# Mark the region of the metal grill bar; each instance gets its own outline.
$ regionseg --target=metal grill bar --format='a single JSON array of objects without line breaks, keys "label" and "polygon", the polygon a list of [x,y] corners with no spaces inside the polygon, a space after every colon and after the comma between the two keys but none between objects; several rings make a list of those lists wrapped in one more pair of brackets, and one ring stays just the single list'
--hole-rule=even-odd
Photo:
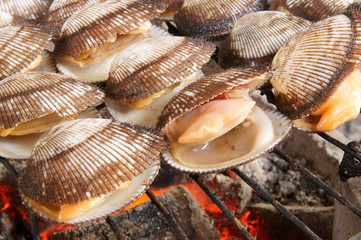
[{"label": "metal grill bar", "polygon": [[291,157],[290,157],[278,149],[274,147],[274,153],[275,153],[283,159],[288,162],[291,162],[297,166],[298,170],[299,171],[306,175],[306,177],[310,180],[317,186],[321,188],[325,191],[331,195],[336,199],[342,204],[346,206],[348,208],[358,216],[361,217],[361,209],[359,208],[349,201],[339,193],[324,182],[307,169],[295,161],[292,161]]},{"label": "metal grill bar", "polygon": [[312,239],[316,239],[320,240],[321,238],[317,235],[308,227],[300,220],[293,214],[286,209],[281,203],[273,198],[273,196],[266,192],[260,185],[238,169],[239,168],[233,168],[232,171],[233,171],[243,180],[256,191],[259,196],[266,201],[270,203],[286,217],[292,221],[295,224],[306,234]]},{"label": "metal grill bar", "polygon": [[345,152],[346,152],[351,155],[355,158],[361,161],[361,156],[351,149],[346,145],[336,139],[325,133],[321,132],[317,132],[318,135],[334,145],[338,147]]},{"label": "metal grill bar", "polygon": [[235,217],[234,213],[229,209],[227,207],[218,197],[200,178],[199,175],[190,175],[197,183],[208,196],[217,206],[227,218],[231,221],[233,225],[242,235],[246,240],[255,240],[255,238],[247,231],[246,227],[244,227],[245,224]]},{"label": "metal grill bar", "polygon": [[117,239],[121,240],[125,240],[127,239],[125,235],[122,232],[119,226],[111,217],[112,216],[108,216],[107,218],[106,216],[106,221],[114,233],[116,234],[117,238]]},{"label": "metal grill bar", "polygon": [[155,204],[158,209],[163,215],[165,217],[169,224],[168,224],[171,229],[178,239],[188,240],[188,238],[181,227],[177,221],[171,214],[168,210],[156,197],[150,190],[147,190],[146,192],[147,196],[151,199],[152,203]]}]

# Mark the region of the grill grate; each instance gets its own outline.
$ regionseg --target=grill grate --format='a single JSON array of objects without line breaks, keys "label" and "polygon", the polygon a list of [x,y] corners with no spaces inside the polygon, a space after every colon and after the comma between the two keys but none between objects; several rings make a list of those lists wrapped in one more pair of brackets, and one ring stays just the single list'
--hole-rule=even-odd
[{"label": "grill grate", "polygon": [[[293,160],[287,155],[277,148],[272,151],[288,163],[293,170],[298,170],[302,176],[312,183],[316,187],[324,190],[354,213],[361,218],[361,209],[353,204],[334,189],[317,177],[311,172],[300,164]],[[263,200],[270,203],[286,217],[291,221],[311,239],[322,239],[313,232],[313,231],[294,215],[290,212],[278,201],[270,194],[265,191],[260,185],[237,168],[231,169],[234,172],[253,189],[254,189]],[[199,175],[190,174],[194,180],[229,220],[242,235],[247,240],[255,239],[247,230],[247,226],[238,219],[236,218],[234,214],[202,180]],[[166,219],[177,239],[188,239],[188,238],[176,220],[150,190],[147,190],[146,193],[151,200]],[[359,160],[361,159],[361,156],[346,145],[324,133],[316,133],[321,137],[343,150],[346,153],[351,155]],[[106,221],[116,235],[118,239],[126,239],[126,236],[122,232],[120,226],[109,217],[107,217]],[[28,210],[33,238],[37,240],[40,240],[36,217]],[[7,159],[0,157],[0,161],[6,168],[16,181],[18,177],[17,172]]]}]

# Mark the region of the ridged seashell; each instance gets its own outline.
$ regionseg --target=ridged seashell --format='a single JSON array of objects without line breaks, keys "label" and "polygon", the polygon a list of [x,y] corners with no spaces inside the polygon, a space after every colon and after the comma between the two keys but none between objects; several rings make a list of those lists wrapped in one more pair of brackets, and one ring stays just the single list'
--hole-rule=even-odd
[{"label": "ridged seashell", "polygon": [[[247,92],[255,89],[260,83],[268,78],[270,74],[246,69],[230,69],[222,72],[204,77],[186,87],[170,101],[163,111],[159,119],[158,127],[164,131],[170,142],[170,149],[163,152],[162,155],[166,162],[179,170],[187,172],[201,173],[221,171],[250,161],[271,150],[289,131],[292,123],[284,115],[272,110],[261,111],[249,97]],[[185,142],[181,141],[182,133],[188,132],[192,127],[185,128],[184,120],[192,124],[201,123],[193,133]],[[198,138],[205,133],[211,133],[210,138],[200,139]],[[233,98],[233,94],[241,94],[241,98]],[[239,112],[238,108],[242,108],[240,115],[233,112]],[[214,105],[210,107],[209,103],[221,105]],[[231,94],[224,97],[223,94]],[[232,126],[227,126],[228,122]]]},{"label": "ridged seashell", "polygon": [[6,12],[0,11],[0,27],[3,27],[8,25],[12,23],[14,19],[13,15]]},{"label": "ridged seashell", "polygon": [[156,133],[141,127],[124,123],[116,122],[106,119],[83,119],[65,122],[54,127],[39,140],[33,152],[33,157],[25,169],[20,173],[18,182],[19,190],[24,202],[37,214],[53,221],[75,223],[86,221],[102,217],[125,207],[142,194],[157,174],[159,167],[159,159],[155,160],[165,145],[163,138]]},{"label": "ridged seashell", "polygon": [[123,1],[110,0],[87,6],[81,9],[66,20],[62,27],[60,36],[56,44],[55,53],[59,56],[75,56],[95,48],[107,42],[117,34],[124,34],[138,27],[143,23],[159,15],[161,12],[152,5],[151,4],[135,0]]},{"label": "ridged seashell", "polygon": [[164,19],[172,20],[173,16],[182,6],[184,2],[184,0],[157,0],[156,2],[160,3],[165,5],[165,10],[159,18]]},{"label": "ridged seashell", "polygon": [[[359,72],[357,65],[361,59],[361,48],[360,19],[361,15],[359,10],[354,10],[348,13],[348,17],[344,15],[339,15],[325,19],[314,24],[308,29],[296,35],[281,48],[274,58],[273,65],[274,73],[271,80],[275,92],[277,108],[284,113],[293,119],[301,118],[316,114],[337,90],[340,89],[342,84],[348,81]],[[352,96],[360,99],[360,94],[351,93],[346,93],[337,103],[343,107],[352,101],[347,97]],[[360,91],[361,83],[354,83],[356,92]],[[360,107],[359,105],[357,112],[358,115]],[[355,80],[359,82],[357,75]]]},{"label": "ridged seashell", "polygon": [[102,0],[54,0],[51,4],[49,8],[48,15],[46,23],[48,27],[53,29],[55,34],[60,32],[62,26],[67,19],[72,15],[79,10],[84,7],[101,1]]},{"label": "ridged seashell", "polygon": [[51,44],[51,35],[40,28],[28,26],[13,26],[9,25],[0,28],[0,80],[13,74],[25,71],[29,71],[37,67],[41,63],[42,59],[41,53],[45,49]]},{"label": "ridged seashell", "polygon": [[[119,53],[115,53],[105,58],[98,62],[82,67],[77,64],[67,60],[63,58],[56,58],[56,65],[59,71],[64,74],[75,79],[87,82],[102,82],[107,80],[112,63]],[[149,37],[169,36],[170,34],[164,30],[156,26],[152,25],[149,30]]]},{"label": "ridged seashell", "polygon": [[[95,87],[79,82],[60,74],[41,72],[30,72],[13,75],[0,82],[0,111],[1,115],[0,122],[0,130],[3,130],[2,135],[7,135],[8,131],[12,131],[12,128],[19,127],[22,123],[21,130],[17,129],[17,135],[28,134],[30,130],[43,131],[60,121],[70,117],[74,118],[81,111],[101,101],[104,95],[100,90]],[[34,121],[39,119],[42,124],[33,126]],[[56,122],[49,122],[44,120],[48,117]],[[30,124],[31,130],[27,129],[27,124]]]},{"label": "ridged seashell", "polygon": [[51,3],[51,1],[47,0],[4,0],[0,1],[0,10],[6,12],[10,13],[10,14],[22,17],[33,22],[34,23],[38,23],[44,18]]},{"label": "ridged seashell", "polygon": [[250,67],[267,66],[271,65],[272,59],[281,46],[292,36],[296,33],[310,26],[310,22],[301,18],[292,16],[293,15],[281,12],[273,11],[261,11],[259,12],[249,13],[240,18],[235,24],[229,36],[221,43],[218,55],[219,57],[219,63],[224,67]]},{"label": "ridged seashell", "polygon": [[298,16],[311,21],[316,21],[345,12],[350,5],[356,1],[353,0],[278,0],[281,5],[287,10],[294,15]]},{"label": "ridged seashell", "polygon": [[112,99],[121,100],[125,102],[132,102],[147,98],[151,95],[158,93],[192,75],[209,61],[210,57],[215,50],[215,46],[198,40],[194,40],[183,37],[176,37],[171,36],[167,37],[161,37],[154,39],[144,39],[134,44],[121,52],[113,62],[106,85],[105,90],[106,96]]},{"label": "ridged seashell", "polygon": [[174,21],[179,31],[187,36],[196,36],[211,40],[217,40],[223,38],[228,35],[236,21],[242,16],[247,13],[262,10],[265,4],[265,0],[258,0],[254,1],[248,0],[185,0],[185,1],[182,7],[174,16]]}]

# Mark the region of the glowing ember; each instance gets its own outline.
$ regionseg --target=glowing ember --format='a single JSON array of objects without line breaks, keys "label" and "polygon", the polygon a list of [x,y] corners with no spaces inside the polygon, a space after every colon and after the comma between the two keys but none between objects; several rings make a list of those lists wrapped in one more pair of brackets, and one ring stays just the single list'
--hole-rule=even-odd
[{"label": "glowing ember", "polygon": [[53,233],[63,231],[67,229],[73,228],[74,227],[73,225],[59,224],[53,224],[48,228],[44,230],[40,233],[41,240],[48,240],[48,237],[52,235]]}]

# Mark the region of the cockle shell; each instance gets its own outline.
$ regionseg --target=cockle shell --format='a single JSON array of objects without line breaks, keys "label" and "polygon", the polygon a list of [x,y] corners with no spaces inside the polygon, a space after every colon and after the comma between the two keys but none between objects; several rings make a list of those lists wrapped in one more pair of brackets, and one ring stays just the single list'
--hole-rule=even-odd
[{"label": "cockle shell", "polygon": [[281,12],[273,11],[260,11],[246,14],[236,22],[229,36],[221,43],[218,55],[219,57],[219,63],[224,67],[250,67],[267,66],[271,65],[272,59],[281,46],[292,36],[298,32],[310,26],[310,22],[301,18],[292,16],[293,15]]},{"label": "cockle shell", "polygon": [[194,40],[184,37],[177,37],[170,36],[164,37],[144,39],[134,44],[121,52],[113,62],[106,85],[105,90],[106,96],[113,99],[131,102],[146,98],[151,95],[160,92],[182,80],[189,77],[193,74],[209,61],[210,57],[215,50],[215,46],[198,40]]},{"label": "cockle shell", "polygon": [[361,59],[361,42],[360,10],[355,10],[345,15],[339,15],[327,18],[314,24],[306,30],[297,34],[282,47],[276,55],[273,62],[274,73],[270,81],[272,83],[276,97],[277,108],[282,112],[293,119],[305,117],[312,113],[317,111],[320,107],[352,71],[354,70]]},{"label": "cockle shell", "polygon": [[99,102],[103,99],[104,95],[99,89],[83,83],[79,82],[60,74],[43,72],[30,72],[13,75],[0,82],[0,111],[1,115],[0,122],[0,128],[6,129],[15,127],[19,124],[42,117],[47,115],[56,113],[60,117],[66,117],[72,115],[76,115],[81,111]]},{"label": "cockle shell", "polygon": [[44,18],[51,3],[51,1],[47,0],[4,0],[0,1],[0,10],[17,16],[22,17],[33,22],[34,23],[38,23]]},{"label": "cockle shell", "polygon": [[102,217],[125,207],[142,194],[157,174],[159,167],[159,159],[155,160],[165,145],[163,138],[157,133],[149,129],[125,123],[117,122],[106,119],[83,119],[65,122],[52,128],[38,141],[29,164],[20,174],[18,184],[20,193],[24,201],[34,212],[53,221],[65,221],[54,217],[50,217],[39,211],[34,202],[47,206],[59,207],[65,205],[74,205],[80,202],[102,196],[107,196],[97,207],[93,208],[74,219],[65,222],[74,223],[86,221]]},{"label": "cockle shell", "polygon": [[7,25],[9,26],[0,27],[0,80],[13,74],[31,70],[31,68],[36,66],[32,66],[33,62],[37,60],[41,55],[42,51],[48,47],[51,43],[51,34],[39,28],[27,25],[23,26],[14,25]]},{"label": "cockle shell", "polygon": [[124,34],[138,27],[143,23],[158,16],[161,12],[160,10],[155,8],[152,4],[134,0],[122,0],[120,1],[110,0],[87,6],[78,11],[66,20],[62,27],[60,35],[56,43],[55,52],[57,56],[75,56],[95,48],[105,43],[116,34]]},{"label": "cockle shell", "polygon": [[265,0],[258,0],[254,1],[246,0],[185,0],[182,7],[174,16],[174,21],[179,31],[187,36],[196,36],[211,40],[217,40],[225,37],[231,30],[235,22],[243,15],[247,13],[262,10],[265,4]]},{"label": "cockle shell", "polygon": [[294,15],[298,16],[311,21],[318,21],[326,18],[332,16],[345,12],[350,5],[356,1],[353,0],[278,0],[281,5],[287,10]]},{"label": "cockle shell", "polygon": [[[195,151],[185,159],[178,159],[171,154],[172,150],[165,150],[162,154],[162,156],[168,164],[182,171],[198,173],[203,173],[221,171],[250,161],[269,151],[287,135],[291,127],[291,123],[289,119],[282,114],[272,110],[267,110],[263,111],[254,106],[254,113],[258,118],[256,125],[258,130],[250,135],[248,130],[244,131],[242,127],[236,127],[224,134],[207,143],[201,144],[196,143],[194,146]],[[252,91],[263,81],[270,77],[268,73],[247,69],[230,69],[225,71],[210,75],[204,77],[186,87],[167,104],[159,118],[158,127],[163,130],[170,124],[202,104],[207,102],[218,96],[242,85]],[[207,153],[207,160],[199,160],[194,154],[202,155],[203,147],[206,148],[211,145],[215,152],[211,156]],[[244,151],[242,147],[246,145],[249,150]],[[187,148],[186,143],[179,149]],[[247,146],[254,143],[256,146]],[[267,142],[262,141],[267,137]],[[248,134],[243,137],[242,133]],[[271,134],[267,133],[271,130]],[[173,143],[170,143],[171,148]],[[265,121],[266,118],[270,120]],[[188,146],[192,145],[190,142]]]}]

